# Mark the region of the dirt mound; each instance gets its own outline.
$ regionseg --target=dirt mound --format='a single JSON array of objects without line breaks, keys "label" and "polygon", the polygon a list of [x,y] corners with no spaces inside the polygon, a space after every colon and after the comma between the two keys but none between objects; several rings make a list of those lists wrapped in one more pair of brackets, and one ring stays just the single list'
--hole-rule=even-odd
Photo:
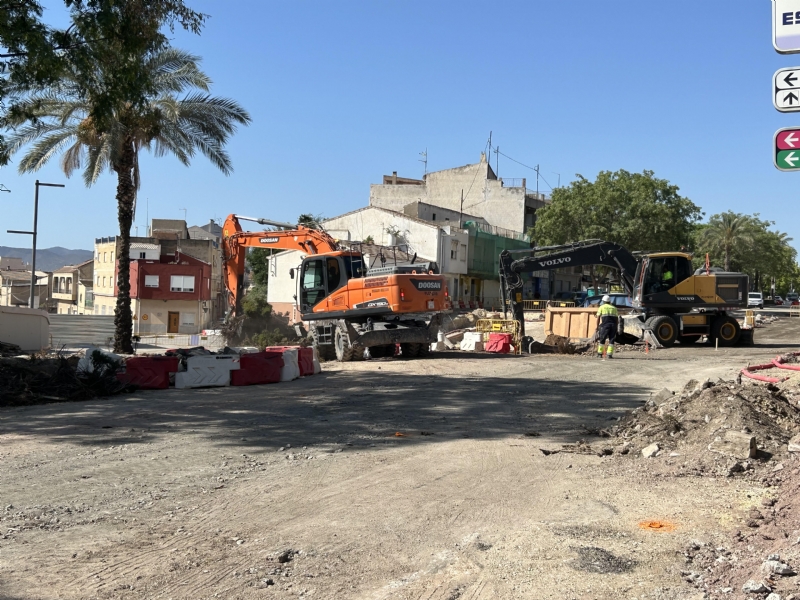
[{"label": "dirt mound", "polygon": [[[646,449],[645,455],[660,456],[665,454],[677,457],[683,462],[701,470],[718,469],[721,474],[748,470],[766,462],[772,456],[785,454],[788,440],[800,430],[800,410],[791,393],[772,385],[726,382],[719,383],[690,381],[679,395],[665,389],[652,396],[644,405],[628,414],[612,432],[634,456],[642,456],[641,450]],[[759,452],[751,451],[748,456],[747,446],[749,438],[754,438]]]}]

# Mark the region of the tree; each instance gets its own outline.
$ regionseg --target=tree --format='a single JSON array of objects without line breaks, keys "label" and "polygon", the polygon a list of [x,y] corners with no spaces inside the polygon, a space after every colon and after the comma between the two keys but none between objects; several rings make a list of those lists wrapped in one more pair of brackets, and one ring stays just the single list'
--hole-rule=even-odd
[{"label": "tree", "polygon": [[[59,80],[66,71],[71,71],[70,77],[90,104],[89,114],[97,131],[104,132],[114,124],[114,115],[120,102],[140,107],[146,105],[149,98],[157,92],[158,85],[153,74],[147,70],[147,57],[169,46],[164,27],[174,28],[175,24],[198,34],[207,16],[190,9],[180,0],[63,0],[70,11],[72,23],[67,30],[53,29],[42,23],[42,5],[36,0],[16,0],[0,4],[0,46],[6,50],[0,56],[0,123],[4,126],[25,119],[36,120],[25,100],[27,94],[42,91]],[[8,149],[0,135],[0,166],[8,162]]]},{"label": "tree", "polygon": [[326,218],[321,214],[314,215],[309,213],[302,213],[298,218],[298,224],[311,228],[316,229],[321,229],[321,224]]},{"label": "tree", "polygon": [[269,267],[268,263],[269,257],[273,252],[270,248],[252,248],[245,259],[250,269],[252,282],[256,286],[260,286],[266,288],[268,284]]},{"label": "tree", "polygon": [[[676,250],[690,242],[695,224],[701,213],[700,208],[688,199],[678,195],[679,188],[662,179],[656,178],[651,170],[639,174],[620,170],[614,173],[607,171],[600,172],[593,183],[580,175],[568,186],[553,190],[551,204],[538,210],[536,224],[529,233],[538,246],[593,239],[599,239],[618,243],[632,250]],[[591,267],[593,280],[595,270]]]},{"label": "tree", "polygon": [[707,226],[703,228],[698,237],[698,241],[701,247],[710,249],[714,253],[719,253],[723,258],[725,271],[731,271],[731,260],[734,250],[738,247],[753,244],[753,228],[747,216],[728,211],[720,214],[714,215],[710,218]]},{"label": "tree", "polygon": [[711,262],[722,263],[726,271],[737,271],[749,274],[752,289],[763,290],[765,278],[769,279],[770,286],[773,278],[779,283],[786,280],[791,281],[792,276],[797,270],[795,249],[790,245],[791,239],[785,233],[771,230],[775,223],[760,219],[759,214],[750,215],[728,212],[712,215],[707,223],[698,228],[696,235],[697,263],[704,263],[707,253]]},{"label": "tree", "polygon": [[[115,351],[131,353],[132,316],[130,305],[129,256],[130,234],[140,176],[138,157],[141,149],[152,150],[156,156],[175,155],[186,166],[198,150],[226,175],[233,170],[224,146],[238,124],[248,124],[251,120],[247,112],[232,100],[208,96],[210,80],[198,67],[199,58],[175,49],[165,49],[146,57],[146,81],[146,103],[116,102],[111,112],[96,119],[92,116],[96,98],[87,95],[81,83],[83,65],[71,65],[60,81],[42,92],[29,95],[21,104],[22,114],[32,115],[33,121],[27,123],[24,117],[11,121],[17,128],[9,139],[9,149],[12,154],[31,144],[19,163],[19,172],[36,172],[55,155],[62,154],[61,166],[68,177],[77,169],[83,169],[84,184],[91,186],[107,168],[117,175],[117,203],[120,232],[118,297],[115,315]],[[115,81],[103,65],[97,64],[97,78]]]}]

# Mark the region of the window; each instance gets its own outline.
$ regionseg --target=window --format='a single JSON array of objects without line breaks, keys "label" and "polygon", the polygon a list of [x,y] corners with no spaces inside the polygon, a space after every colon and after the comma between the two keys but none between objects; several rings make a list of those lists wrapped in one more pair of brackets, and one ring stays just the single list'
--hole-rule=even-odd
[{"label": "window", "polygon": [[102,286],[105,287],[106,287],[106,279],[105,275],[102,279]]},{"label": "window", "polygon": [[466,261],[467,253],[467,247],[465,244],[461,244],[460,246],[459,259],[462,263]]},{"label": "window", "polygon": [[106,306],[104,305],[102,306],[101,307],[101,314],[104,315],[106,314]]},{"label": "window", "polygon": [[114,262],[114,254],[113,250],[110,254],[110,261],[113,262]]},{"label": "window", "polygon": [[327,272],[328,278],[327,285],[328,293],[332,292],[338,288],[341,280],[341,275],[338,260],[335,258],[327,258]]},{"label": "window", "polygon": [[170,290],[176,292],[194,292],[195,276],[173,275],[170,280]]},{"label": "window", "polygon": [[303,311],[315,305],[325,297],[323,274],[324,263],[322,259],[312,259],[305,262],[302,267],[301,288],[301,303]]},{"label": "window", "polygon": [[141,251],[140,253],[139,251],[139,259],[145,259],[146,257],[146,252]]},{"label": "window", "polygon": [[435,221],[436,221],[436,213],[432,213],[432,220]]},{"label": "window", "polygon": [[159,275],[145,275],[145,279],[144,286],[150,288],[159,288]]},{"label": "window", "polygon": [[103,262],[107,262],[108,255],[107,252],[104,252],[103,255]]},{"label": "window", "polygon": [[451,246],[450,257],[453,261],[457,259],[458,247],[458,240],[451,240]]},{"label": "window", "polygon": [[191,326],[195,325],[195,313],[189,313],[181,312],[181,324],[184,325]]},{"label": "window", "polygon": [[65,292],[66,294],[70,294],[72,293],[71,286],[72,282],[71,278],[66,278],[65,281]]},{"label": "window", "polygon": [[95,276],[96,281],[95,282],[96,286],[100,287],[100,276],[98,275]]}]

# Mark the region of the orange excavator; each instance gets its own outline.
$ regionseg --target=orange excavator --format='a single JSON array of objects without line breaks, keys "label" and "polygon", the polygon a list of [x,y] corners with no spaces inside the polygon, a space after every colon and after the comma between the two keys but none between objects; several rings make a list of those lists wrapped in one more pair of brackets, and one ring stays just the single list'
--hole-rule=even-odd
[{"label": "orange excavator", "polygon": [[[438,274],[435,263],[416,263],[416,255],[407,263],[375,267],[367,266],[363,252],[343,248],[327,233],[319,229],[230,214],[223,225],[223,267],[230,308],[229,316],[240,314],[247,247],[295,250],[305,254],[297,269],[290,269],[289,274],[297,283],[296,306],[321,357],[330,360],[349,361],[363,358],[366,350],[374,358],[394,355],[396,344],[400,344],[403,357],[425,356],[437,336],[443,313],[449,306],[448,292],[444,278]],[[240,221],[251,221],[275,229],[257,232],[243,231]]]}]

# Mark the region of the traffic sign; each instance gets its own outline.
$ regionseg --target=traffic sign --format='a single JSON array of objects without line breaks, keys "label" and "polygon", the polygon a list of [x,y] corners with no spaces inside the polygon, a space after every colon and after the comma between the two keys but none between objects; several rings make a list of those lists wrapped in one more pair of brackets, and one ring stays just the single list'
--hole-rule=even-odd
[{"label": "traffic sign", "polygon": [[772,0],[773,20],[773,45],[776,51],[783,54],[789,54],[800,53],[800,0]]},{"label": "traffic sign", "polygon": [[790,67],[776,71],[773,77],[773,103],[775,108],[781,112],[800,112],[800,67]]},{"label": "traffic sign", "polygon": [[774,164],[779,170],[786,171],[791,171],[800,170],[800,127],[780,129],[776,132],[774,138]]}]

